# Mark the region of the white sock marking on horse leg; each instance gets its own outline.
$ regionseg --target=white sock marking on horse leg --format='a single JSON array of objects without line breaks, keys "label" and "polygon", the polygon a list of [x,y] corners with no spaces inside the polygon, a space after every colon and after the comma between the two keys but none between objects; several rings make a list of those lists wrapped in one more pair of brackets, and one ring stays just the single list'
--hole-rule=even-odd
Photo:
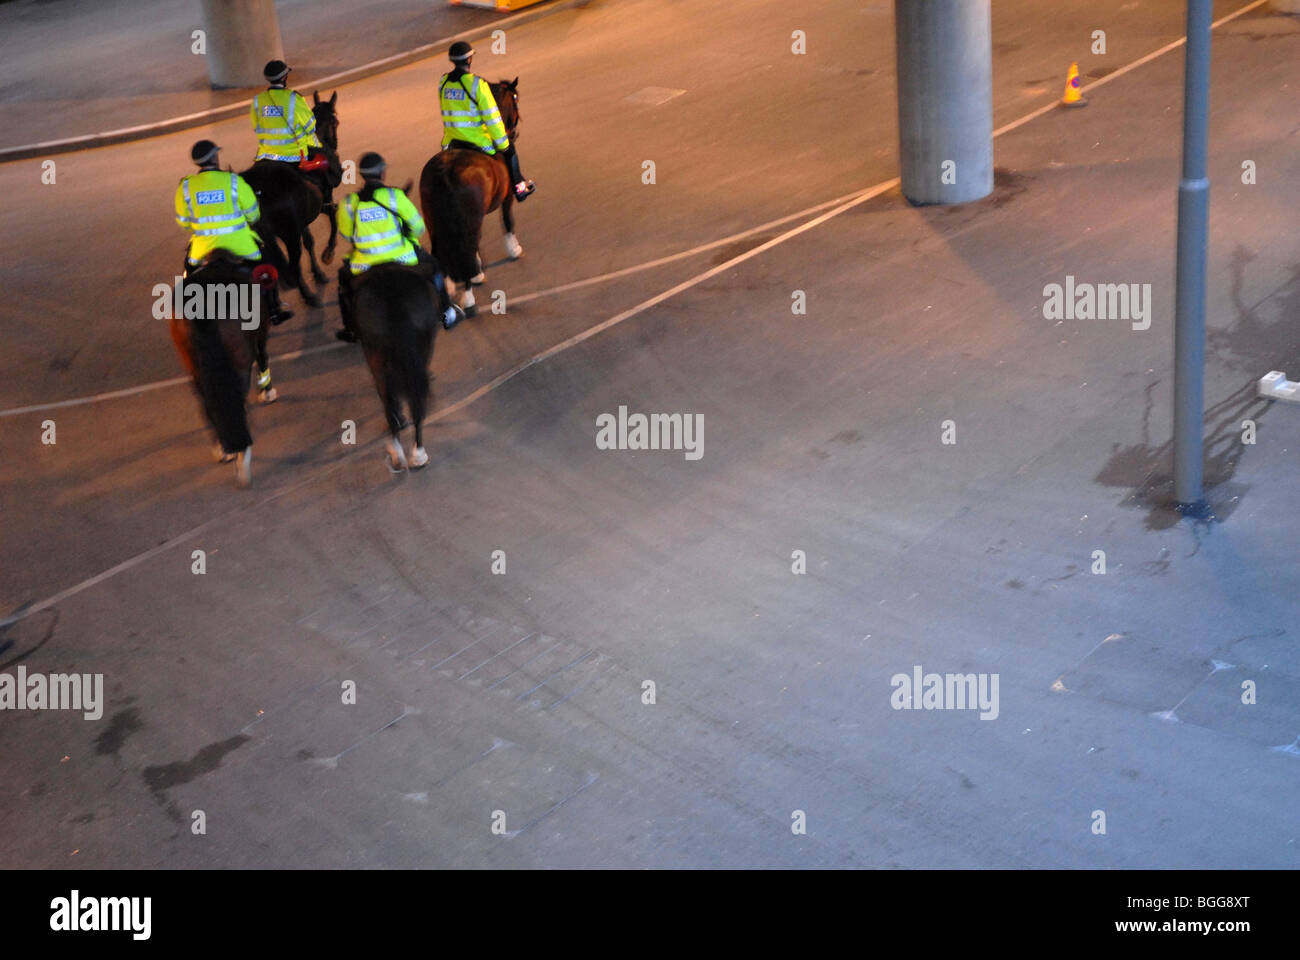
[{"label": "white sock marking on horse leg", "polygon": [[399,472],[407,467],[407,463],[406,456],[400,441],[397,437],[390,437],[387,446],[390,470],[394,472]]}]

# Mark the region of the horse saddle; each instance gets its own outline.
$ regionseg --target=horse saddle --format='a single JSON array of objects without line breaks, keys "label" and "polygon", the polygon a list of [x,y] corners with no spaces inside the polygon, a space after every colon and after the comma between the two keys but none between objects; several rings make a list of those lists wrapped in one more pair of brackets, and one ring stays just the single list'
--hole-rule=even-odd
[{"label": "horse saddle", "polygon": [[257,261],[244,258],[228,250],[218,248],[207,253],[196,263],[191,264],[187,262],[185,277],[212,267],[223,266],[233,271],[237,271],[247,279],[252,279],[252,270],[259,265]]},{"label": "horse saddle", "polygon": [[325,186],[332,189],[342,185],[342,171],[331,169],[330,154],[324,146],[310,149],[297,165],[298,169],[309,179],[317,179]]}]

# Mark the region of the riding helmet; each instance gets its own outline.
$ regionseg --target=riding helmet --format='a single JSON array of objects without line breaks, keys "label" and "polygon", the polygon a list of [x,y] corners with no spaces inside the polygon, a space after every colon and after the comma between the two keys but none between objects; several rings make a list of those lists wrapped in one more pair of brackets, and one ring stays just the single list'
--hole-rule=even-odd
[{"label": "riding helmet", "polygon": [[201,166],[215,159],[220,147],[215,143],[207,139],[203,139],[195,143],[191,150],[191,157],[193,162]]},{"label": "riding helmet", "polygon": [[290,68],[284,61],[276,59],[270,61],[265,65],[263,73],[265,79],[269,82],[273,83],[281,81],[285,79],[290,71]]},{"label": "riding helmet", "polygon": [[382,177],[387,165],[386,160],[379,154],[375,152],[367,152],[361,156],[358,166],[359,172],[365,177],[369,178]]},{"label": "riding helmet", "polygon": [[449,48],[449,57],[452,62],[461,62],[468,61],[473,56],[474,52],[473,48],[468,42],[462,41],[458,41]]}]

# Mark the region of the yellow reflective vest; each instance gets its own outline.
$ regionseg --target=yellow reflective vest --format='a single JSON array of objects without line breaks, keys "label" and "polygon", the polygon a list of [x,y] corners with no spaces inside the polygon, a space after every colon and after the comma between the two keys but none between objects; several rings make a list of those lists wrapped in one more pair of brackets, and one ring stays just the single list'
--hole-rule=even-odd
[{"label": "yellow reflective vest", "polygon": [[423,234],[425,227],[422,217],[402,190],[391,187],[380,187],[374,191],[372,200],[362,202],[359,193],[350,194],[339,207],[337,221],[339,233],[353,244],[354,250],[350,258],[351,273],[358,274],[380,263],[393,262],[412,265],[417,262],[415,241]]},{"label": "yellow reflective vest", "polygon": [[455,79],[451,73],[442,75],[439,84],[441,113],[444,130],[442,143],[445,148],[452,139],[460,139],[471,143],[491,154],[509,147],[509,139],[488,82],[468,72]]},{"label": "yellow reflective vest", "polygon": [[214,249],[224,249],[240,257],[261,259],[261,248],[251,225],[259,219],[260,211],[256,195],[248,183],[235,173],[216,170],[206,170],[181,179],[174,197],[175,216],[178,224],[192,233],[188,254],[189,262],[194,265]]},{"label": "yellow reflective vest", "polygon": [[259,147],[256,160],[269,159],[287,161],[294,160],[322,145],[315,132],[315,118],[305,99],[295,91],[282,88],[271,88],[257,95],[251,106],[251,116]]}]

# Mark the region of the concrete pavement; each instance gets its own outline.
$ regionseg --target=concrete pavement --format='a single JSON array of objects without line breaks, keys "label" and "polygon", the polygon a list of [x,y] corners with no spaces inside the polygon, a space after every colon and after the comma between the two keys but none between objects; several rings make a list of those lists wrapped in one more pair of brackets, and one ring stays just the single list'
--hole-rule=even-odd
[{"label": "concrete pavement", "polygon": [[[205,57],[195,53],[193,31],[203,26],[198,0],[66,0],[53,4],[30,0],[0,4],[0,149],[159,122],[248,99],[252,91],[244,89],[211,90]],[[321,78],[418,47],[455,33],[505,19],[489,10],[450,6],[429,0],[278,0],[276,7],[294,86],[308,89]]]},{"label": "concrete pavement", "polygon": [[[356,354],[334,349],[277,369],[285,401],[254,414],[256,490],[240,495],[225,471],[203,466],[204,434],[183,388],[58,411],[59,444],[39,446],[41,413],[0,419],[5,556],[1,595],[13,610],[128,561],[131,567],[6,630],[3,669],[103,671],[111,698],[100,723],[57,713],[0,714],[7,777],[0,799],[9,866],[1295,866],[1297,758],[1277,749],[1299,735],[1292,479],[1300,430],[1293,410],[1252,401],[1248,385],[1269,368],[1297,367],[1295,241],[1285,199],[1299,175],[1287,114],[1298,33],[1287,19],[1251,15],[1218,34],[1213,109],[1209,470],[1221,523],[1178,525],[1160,499],[1168,466],[1173,225],[1181,61],[1168,55],[1109,84],[1086,111],[1049,114],[997,140],[999,187],[985,203],[919,211],[887,192],[535,366],[433,427],[428,471],[393,482],[378,461],[379,409]],[[597,6],[532,25],[502,71],[524,76],[525,161],[544,189],[519,211],[527,259],[488,270],[509,298],[697,246],[892,176],[888,4],[863,4],[879,31],[850,31],[842,7],[756,3],[743,31],[721,11],[692,22],[703,51],[683,42],[681,13],[650,3]],[[123,387],[176,370],[146,307],[150,285],[175,257],[164,212],[145,207],[186,136],[69,156],[48,199],[23,182],[36,167],[0,167],[5,194],[42,208],[26,259],[6,264],[4,408]],[[441,336],[433,361],[442,408],[518,362],[784,231],[772,230],[601,285],[534,299]],[[418,99],[429,77],[416,67],[341,92],[347,148],[383,142],[403,179],[429,152],[419,133],[385,130],[387,108]],[[705,456],[595,449],[596,416],[619,409],[703,414]],[[1045,319],[1043,287],[1065,279],[1152,284],[1153,324]],[[891,709],[891,677],[912,670],[999,674],[999,715]],[[999,125],[1060,92],[1028,93],[1005,48],[994,71]],[[59,243],[79,216],[100,257],[76,271],[58,265]],[[330,305],[276,335],[277,350],[325,343]],[[798,25],[831,47],[792,68],[778,44]],[[656,108],[625,101],[648,86],[670,88],[694,68],[696,85]],[[109,171],[131,201],[97,212],[88,200]],[[785,93],[791,68],[809,94],[795,139]],[[565,93],[570,70],[599,90],[576,116]],[[863,123],[843,123],[848,85],[864,97]],[[365,450],[339,445],[342,419],[357,420]],[[1064,5],[1061,21],[1093,21],[1097,5]],[[152,557],[142,553],[207,521],[211,526]],[[1070,49],[1053,24],[1034,49]],[[660,182],[640,184],[640,161],[653,158]],[[1256,421],[1258,443],[1240,444],[1241,419]],[[206,837],[187,828],[196,808],[209,816]],[[1242,160],[1257,163],[1259,183],[1240,184]],[[793,810],[808,815],[807,836],[790,833]],[[807,294],[807,315],[791,314],[792,291]],[[1259,687],[1255,706],[1239,701],[1245,680]],[[192,574],[192,550],[205,550],[207,573]],[[807,574],[791,573],[793,550],[806,552]],[[357,683],[356,705],[340,703],[344,681]]]}]

